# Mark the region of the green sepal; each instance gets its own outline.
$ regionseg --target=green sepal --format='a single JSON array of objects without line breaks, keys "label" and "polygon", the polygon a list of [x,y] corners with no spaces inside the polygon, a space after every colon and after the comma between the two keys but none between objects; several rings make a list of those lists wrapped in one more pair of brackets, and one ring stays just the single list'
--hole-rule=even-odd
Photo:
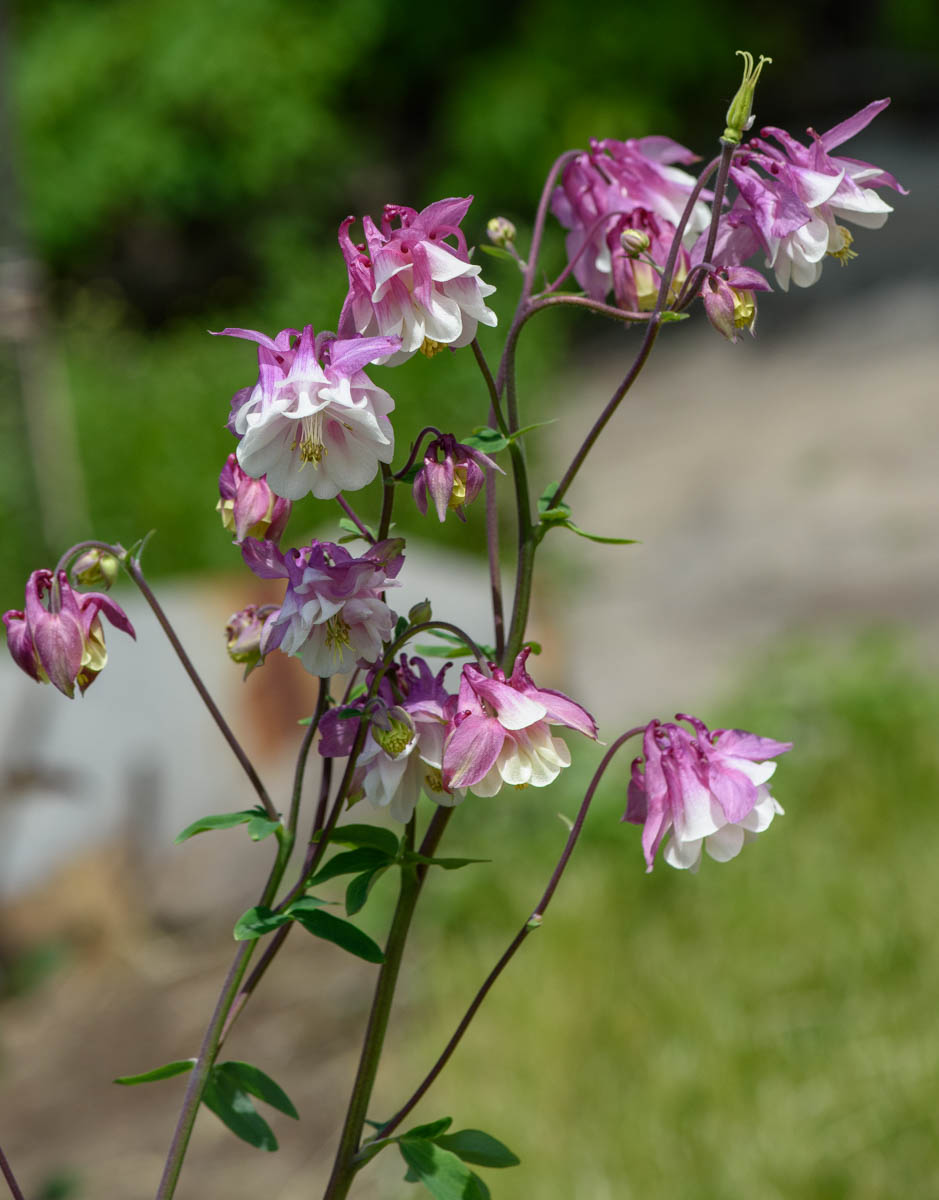
[{"label": "green sepal", "polygon": [[237,1136],[256,1148],[271,1151],[278,1150],[278,1143],[270,1127],[257,1111],[248,1093],[236,1083],[234,1079],[217,1066],[211,1072],[202,1095],[202,1103],[211,1111]]},{"label": "green sepal", "polygon": [[277,1110],[294,1119],[299,1119],[299,1115],[293,1103],[279,1085],[263,1071],[249,1063],[234,1061],[229,1061],[215,1066],[215,1074],[224,1073],[236,1086],[258,1098]]},{"label": "green sepal", "polygon": [[166,1079],[190,1071],[196,1062],[194,1058],[183,1060],[178,1060],[140,1074],[115,1078],[112,1082],[125,1086],[131,1086]]},{"label": "green sepal", "polygon": [[199,819],[188,826],[175,838],[175,844],[179,844],[202,832],[231,828],[243,824],[249,824],[249,833],[253,840],[259,840],[274,832],[282,823],[278,820],[272,820],[267,814],[265,809],[259,805],[252,809],[229,813],[209,815]]},{"label": "green sepal", "polygon": [[467,865],[492,862],[492,860],[485,859],[440,857],[428,857],[412,851],[407,851],[403,856],[402,862],[439,866],[446,870],[452,870],[461,868]]},{"label": "green sepal", "polygon": [[471,1164],[493,1168],[505,1168],[518,1165],[521,1160],[501,1142],[482,1131],[473,1129],[466,1129],[434,1138],[437,1144],[454,1153],[463,1161]]},{"label": "green sepal", "polygon": [[341,875],[356,874],[389,865],[394,861],[397,850],[397,841],[395,840],[394,850],[391,854],[385,849],[369,846],[363,846],[337,854],[324,865],[309,881],[310,887]]},{"label": "green sepal", "polygon": [[383,951],[368,935],[350,922],[319,910],[308,912],[298,912],[294,909],[292,914],[300,925],[313,935],[336,945],[350,953],[372,963],[382,963],[384,959]]},{"label": "green sepal", "polygon": [[354,915],[363,908],[374,885],[388,867],[382,866],[362,873],[351,880],[346,890],[345,901],[346,912],[348,916]]},{"label": "green sepal", "polygon": [[336,827],[330,835],[329,842],[354,847],[372,847],[383,851],[392,858],[396,856],[399,844],[396,835],[390,830],[379,826],[364,824],[347,824]]}]

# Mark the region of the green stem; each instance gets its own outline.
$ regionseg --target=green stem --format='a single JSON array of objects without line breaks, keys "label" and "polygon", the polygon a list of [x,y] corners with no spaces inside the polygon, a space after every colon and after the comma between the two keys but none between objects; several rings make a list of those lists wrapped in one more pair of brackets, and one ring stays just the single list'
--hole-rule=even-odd
[{"label": "green stem", "polygon": [[[219,1049],[220,1041],[228,1012],[234,1002],[256,942],[252,940],[240,944],[227,975],[210,1022],[206,1030],[195,1065],[190,1073],[186,1093],[168,1153],[156,1200],[170,1200],[174,1194],[201,1100]],[[258,903],[265,906],[272,902],[285,870],[289,855],[288,843],[280,842],[277,857]]]},{"label": "green stem", "polygon": [[[343,1200],[347,1195],[358,1167],[353,1161],[359,1145],[378,1068],[404,949],[410,925],[426,874],[426,867],[402,867],[400,891],[385,949],[385,958],[380,970],[356,1076],[333,1169],[323,1200]],[[454,809],[438,807],[420,847],[421,855],[432,856]]]}]

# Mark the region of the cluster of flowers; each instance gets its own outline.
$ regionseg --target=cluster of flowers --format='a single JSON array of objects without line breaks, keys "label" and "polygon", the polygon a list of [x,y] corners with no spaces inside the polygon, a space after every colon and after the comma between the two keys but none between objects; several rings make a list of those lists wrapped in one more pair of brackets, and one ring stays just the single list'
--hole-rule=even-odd
[{"label": "cluster of flowers", "polygon": [[[875,189],[885,187],[906,193],[894,176],[869,163],[833,155],[832,151],[867,126],[890,102],[877,100],[820,136],[810,128],[808,147],[781,129],[768,127],[735,153],[729,174],[738,191],[732,206],[721,212],[711,261],[703,263],[711,217],[705,192],[694,202],[677,254],[669,299],[675,298],[692,267],[704,265],[707,269],[701,293],[709,319],[718,331],[735,342],[741,328],[754,329],[756,313],[754,291],[771,290],[764,276],[744,263],[760,251],[783,291],[792,283],[805,288],[818,281],[826,254],[845,262],[854,255],[851,233],[840,222],[846,220],[871,228],[880,227],[892,210]],[[660,280],[682,211],[695,187],[695,180],[676,164],[691,164],[697,157],[686,148],[663,136],[627,140],[597,140],[569,163],[552,198],[552,211],[567,230],[567,251],[575,277],[588,296],[602,302],[612,295],[617,306],[628,311],[649,311],[655,306]]]}]

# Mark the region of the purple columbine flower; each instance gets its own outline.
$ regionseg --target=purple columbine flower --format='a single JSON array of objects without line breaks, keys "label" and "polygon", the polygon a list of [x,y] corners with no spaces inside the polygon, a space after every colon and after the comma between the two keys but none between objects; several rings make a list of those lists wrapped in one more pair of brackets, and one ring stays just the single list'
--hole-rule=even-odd
[{"label": "purple columbine flower", "polygon": [[413,498],[421,514],[426,516],[428,495],[432,500],[440,522],[444,522],[448,509],[453,510],[461,521],[465,521],[464,506],[470,504],[477,496],[484,482],[484,468],[488,467],[503,473],[501,468],[484,453],[458,442],[453,435],[445,434],[427,444],[423,464],[413,482]]},{"label": "purple columbine flower", "polygon": [[283,331],[274,339],[250,330],[224,329],[221,334],[255,340],[259,346],[259,383],[236,394],[229,427],[240,439],[237,451],[238,464],[251,478],[265,478],[274,494],[294,501],[310,493],[323,500],[364,486],[374,478],[380,462],[390,463],[394,452],[394,435],[388,416],[395,406],[391,397],[367,378],[363,366],[383,360],[400,346],[395,337],[337,339],[331,332],[316,336],[308,324],[292,347],[288,344],[295,331]]},{"label": "purple columbine flower", "polygon": [[107,653],[100,617],[102,613],[119,629],[135,637],[133,626],[119,605],[102,593],[78,593],[73,590],[64,571],[54,578],[52,571],[43,569],[32,572],[26,587],[25,611],[10,610],[3,615],[11,655],[19,667],[37,682],[50,682],[66,696],[73,699],[76,682],[83,694],[107,663]]},{"label": "purple columbine flower", "polygon": [[224,528],[234,533],[233,541],[238,545],[248,536],[278,543],[285,530],[292,507],[291,501],[275,495],[269,486],[265,476],[255,479],[244,472],[238,463],[235,454],[229,454],[219,478],[220,499],[216,507],[221,516]]},{"label": "purple columbine flower", "polygon": [[784,812],[766,787],[777,765],[769,760],[791,749],[792,745],[738,730],[709,730],[699,719],[679,713],[676,718],[693,726],[693,735],[679,725],[652,720],[643,732],[643,756],[633,761],[624,821],[643,825],[642,844],[648,872],[652,870],[656,853],[664,837],[671,832],[663,857],[671,866],[696,872],[700,864],[702,845],[717,862],[735,858],[745,844],[769,826],[775,815]]},{"label": "purple columbine flower", "polygon": [[287,578],[287,588],[282,606],[266,619],[260,642],[262,656],[275,649],[299,657],[310,674],[323,677],[350,672],[359,660],[374,661],[393,632],[394,614],[380,596],[386,588],[397,586],[395,578],[403,565],[403,539],[390,539],[373,545],[356,559],[343,546],[314,540],[309,547],[281,552],[273,543],[249,538],[242,545],[242,555],[249,568],[261,578]]},{"label": "purple columbine flower", "polygon": [[[843,263],[854,256],[851,233],[839,222],[845,219],[867,228],[879,228],[893,209],[874,190],[886,186],[906,195],[906,191],[892,175],[868,162],[831,155],[832,151],[866,127],[891,101],[878,99],[822,135],[809,128],[811,142],[807,147],[780,128],[768,127],[761,130],[761,136],[750,140],[736,158],[730,173],[749,212],[747,221],[784,291],[791,281],[801,287],[811,286],[820,278],[824,256],[831,255]],[[772,146],[765,138],[772,138],[779,146]]]},{"label": "purple columbine flower", "polygon": [[737,343],[740,329],[749,329],[751,336],[755,336],[757,306],[754,291],[772,291],[769,284],[759,272],[751,268],[736,266],[731,266],[708,272],[702,285],[701,293],[707,316],[714,328],[732,343]]},{"label": "purple columbine flower", "polygon": [[[673,164],[697,162],[696,154],[668,138],[655,136],[621,142],[614,139],[591,140],[590,151],[578,155],[564,170],[560,185],[552,195],[551,210],[568,232],[566,243],[568,259],[574,262],[573,275],[591,298],[602,301],[614,288],[612,251],[618,247],[608,237],[619,219],[640,208],[669,224],[674,231],[695,182],[693,177]],[[689,248],[710,222],[710,211],[703,199],[695,204],[682,242]],[[620,230],[632,227],[621,223]]]},{"label": "purple columbine flower", "polygon": [[[444,788],[441,776],[443,746],[447,728],[456,706],[456,697],[447,692],[443,681],[449,662],[435,675],[423,659],[402,657],[383,676],[377,694],[380,707],[376,710],[373,703],[369,727],[350,789],[350,801],[366,798],[374,807],[387,807],[394,820],[409,821],[422,791],[438,805],[450,807],[459,802],[463,794],[453,794]],[[325,757],[349,756],[360,723],[335,709],[325,714],[321,722],[320,753]],[[364,696],[350,707],[365,708]]]},{"label": "purple columbine flower", "polygon": [[508,680],[501,669],[491,664],[491,678],[472,664],[464,664],[456,708],[443,753],[443,785],[451,791],[469,788],[476,796],[493,796],[501,789],[503,782],[519,788],[548,786],[571,760],[566,744],[551,734],[550,725],[563,725],[597,739],[597,725],[587,711],[560,692],[537,688],[524,668],[531,649],[525,647],[518,656]]},{"label": "purple columbine flower", "polygon": [[225,632],[227,652],[232,661],[245,665],[244,679],[263,661],[261,643],[266,617],[272,612],[277,611],[272,605],[262,606],[251,604],[229,617]]},{"label": "purple columbine flower", "polygon": [[386,358],[389,365],[398,365],[419,350],[429,357],[446,346],[456,349],[468,345],[476,335],[478,323],[495,327],[498,317],[483,302],[496,289],[479,278],[481,268],[469,261],[465,236],[459,227],[472,201],[473,196],[436,201],[419,212],[409,207],[386,204],[380,230],[368,216],[363,217],[365,244],[353,244],[349,231],[356,218],[351,216],[342,221],[338,237],[349,275],[349,291],[343,306],[338,326],[340,335],[393,335],[400,338],[400,349]]},{"label": "purple columbine flower", "polygon": [[[650,311],[655,308],[661,280],[661,273],[665,268],[676,228],[668,221],[643,208],[637,208],[618,218],[607,235],[613,292],[617,306],[630,311]],[[686,277],[689,266],[689,251],[680,245],[675,262],[667,300],[675,300]],[[635,248],[640,240],[649,242],[647,248],[637,254]]]}]

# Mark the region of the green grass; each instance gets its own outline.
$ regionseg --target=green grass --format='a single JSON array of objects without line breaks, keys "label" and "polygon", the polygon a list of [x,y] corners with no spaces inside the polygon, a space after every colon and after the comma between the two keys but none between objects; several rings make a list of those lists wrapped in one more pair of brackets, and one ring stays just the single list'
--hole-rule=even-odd
[{"label": "green grass", "polygon": [[[651,877],[644,873],[637,828],[620,824],[628,757],[612,770],[547,918],[500,980],[446,1073],[415,1113],[415,1121],[445,1114],[501,1137],[523,1159],[520,1168],[486,1174],[496,1200],[628,1200],[633,1197],[745,1200],[929,1197],[939,1194],[935,1099],[939,1076],[939,958],[935,934],[939,879],[932,860],[939,841],[939,684],[913,671],[893,639],[874,635],[848,647],[800,647],[777,656],[725,711],[700,714],[797,742],[779,766],[774,790],[787,813],[730,865],[705,860],[697,878],[659,863]],[[434,879],[410,961],[409,1016],[396,1026],[375,1109],[390,1112],[433,1060],[483,976],[536,901],[566,834],[554,812],[573,813],[587,772],[574,765],[564,790],[468,801],[446,852],[496,856],[498,862]],[[388,1182],[388,1197],[408,1194],[402,1183]]]}]

